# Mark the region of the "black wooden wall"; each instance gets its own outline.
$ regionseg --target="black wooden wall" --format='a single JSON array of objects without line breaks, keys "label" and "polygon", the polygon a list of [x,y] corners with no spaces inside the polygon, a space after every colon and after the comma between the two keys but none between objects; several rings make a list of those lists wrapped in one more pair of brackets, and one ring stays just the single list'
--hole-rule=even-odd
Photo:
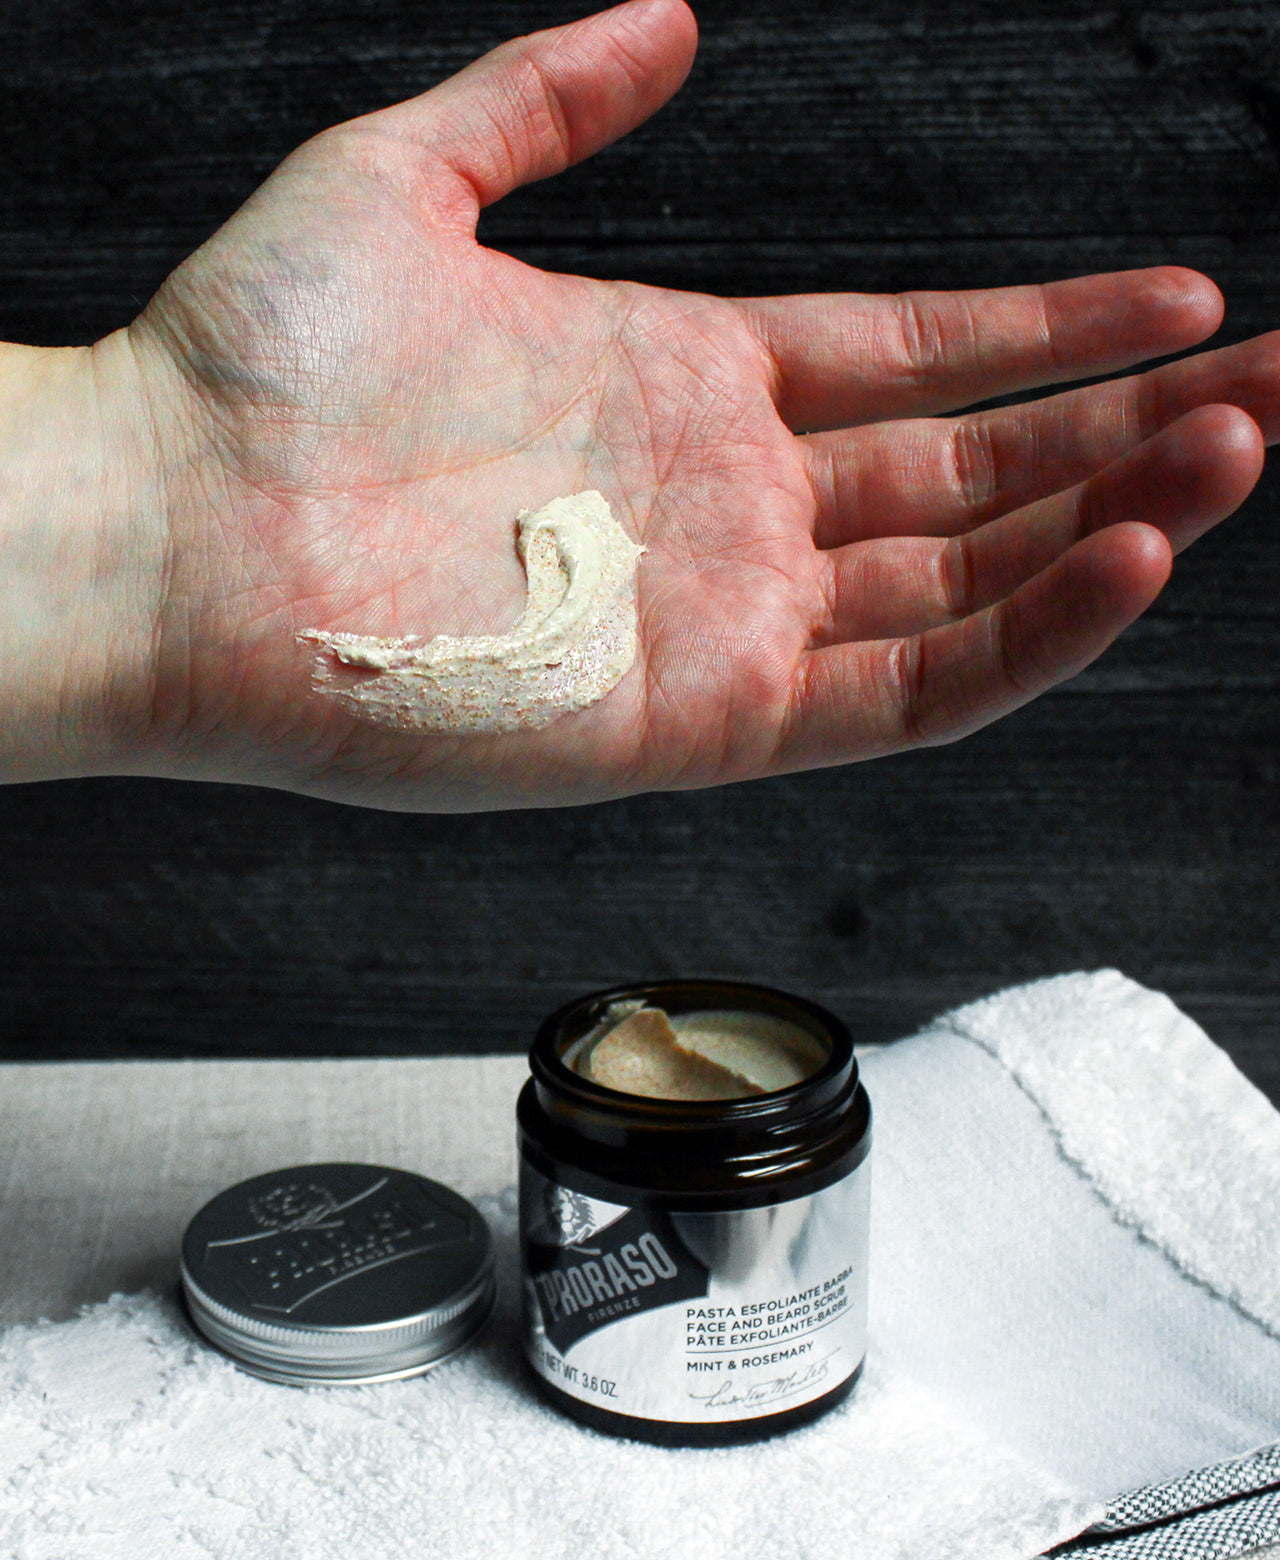
[{"label": "black wooden wall", "polygon": [[[944,1006],[1041,973],[1110,964],[1168,991],[1280,1100],[1275,927],[1280,910],[1277,482],[1269,474],[1247,508],[1184,558],[1157,607],[1085,676],[964,744],[839,771],[559,812],[440,818],[378,814],[242,788],[109,779],[12,788],[0,795],[5,890],[0,896],[0,1054],[11,1058],[518,1050],[543,1011],[584,987],[642,975],[700,971],[765,979],[825,1000],[873,1040],[897,1035]],[[1280,324],[1280,8],[1273,4],[1044,0],[702,0],[700,61],[681,96],[644,130],[561,180],[520,192],[485,217],[486,241],[551,267],[729,293],[986,285],[1176,260],[1209,271],[1229,299],[1223,342]],[[294,144],[322,126],[421,90],[503,37],[580,15],[581,7],[544,0],[7,0],[0,22],[0,337],[39,343],[86,341],[126,321],[174,263],[212,230]]]}]

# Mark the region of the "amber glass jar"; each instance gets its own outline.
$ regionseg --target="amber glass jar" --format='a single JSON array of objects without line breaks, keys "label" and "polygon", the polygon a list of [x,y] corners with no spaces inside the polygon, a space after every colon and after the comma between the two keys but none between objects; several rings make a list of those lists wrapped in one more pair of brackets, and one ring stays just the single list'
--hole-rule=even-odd
[{"label": "amber glass jar", "polygon": [[[521,1222],[526,1352],[539,1386],[556,1406],[597,1430],[669,1445],[712,1446],[758,1439],[810,1421],[846,1398],[859,1376],[865,1351],[869,1193],[870,1105],[859,1078],[850,1034],[836,1018],[815,1004],[764,986],[688,979],[638,984],[590,994],[553,1013],[539,1029],[530,1054],[531,1075],[517,1108],[521,1162]],[[636,1001],[676,1015],[721,1011],[758,1013],[798,1026],[820,1048],[817,1068],[791,1087],[738,1098],[690,1101],[622,1093],[583,1076],[564,1060],[617,1003]]]}]

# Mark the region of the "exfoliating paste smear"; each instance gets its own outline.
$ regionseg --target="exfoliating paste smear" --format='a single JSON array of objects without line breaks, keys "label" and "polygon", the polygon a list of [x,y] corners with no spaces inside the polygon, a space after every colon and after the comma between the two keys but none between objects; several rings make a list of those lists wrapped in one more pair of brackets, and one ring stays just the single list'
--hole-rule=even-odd
[{"label": "exfoliating paste smear", "polygon": [[497,635],[383,638],[307,629],[298,640],[319,646],[343,666],[377,674],[355,684],[341,678],[328,654],[317,665],[315,686],[361,719],[404,730],[427,733],[489,733],[541,728],[562,715],[595,704],[616,686],[635,660],[638,638],[635,586],[638,559],[643,551],[614,519],[602,494],[591,490],[551,501],[536,512],[520,514],[517,547],[528,577],[525,611],[511,632]]},{"label": "exfoliating paste smear", "polygon": [[826,1061],[825,1049],[801,1027],[768,1014],[743,1010],[703,1010],[670,1016],[663,1010],[630,1001],[612,1005],[598,1029],[585,1037],[565,1060],[584,1077],[621,1092],[656,1098],[691,1101],[741,1098],[772,1092],[804,1081]]}]

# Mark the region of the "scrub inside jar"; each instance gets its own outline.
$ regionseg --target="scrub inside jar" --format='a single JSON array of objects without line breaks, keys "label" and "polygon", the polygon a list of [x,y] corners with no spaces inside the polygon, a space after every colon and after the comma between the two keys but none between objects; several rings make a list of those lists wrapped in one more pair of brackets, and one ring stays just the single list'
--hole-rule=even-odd
[{"label": "scrub inside jar", "polygon": [[634,1000],[610,1004],[602,1021],[567,1050],[563,1061],[582,1077],[623,1093],[682,1101],[737,1099],[769,1093],[796,1085],[815,1073],[827,1059],[826,1047],[801,1026],[767,1013],[742,1009],[700,1009],[676,1014]]}]

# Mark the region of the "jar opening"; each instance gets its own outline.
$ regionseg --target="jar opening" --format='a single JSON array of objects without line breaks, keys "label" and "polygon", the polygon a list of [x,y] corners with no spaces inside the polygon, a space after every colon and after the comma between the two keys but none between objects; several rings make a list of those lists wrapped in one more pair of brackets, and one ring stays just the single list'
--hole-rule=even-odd
[{"label": "jar opening", "polygon": [[[596,992],[558,1010],[541,1026],[531,1051],[531,1067],[540,1089],[589,1111],[654,1123],[765,1122],[802,1106],[805,1114],[856,1088],[857,1069],[850,1035],[841,1023],[816,1004],[769,987],[729,981],[689,980],[643,982]],[[651,1045],[645,1037],[622,1032],[624,1021],[644,1012],[644,1023],[671,1036]],[[617,1051],[608,1066],[598,1069],[591,1064],[607,1046]]]},{"label": "jar opening", "polygon": [[602,1019],[566,1046],[560,1055],[564,1065],[581,1076],[624,1094],[681,1101],[738,1099],[776,1092],[800,1083],[817,1071],[830,1056],[830,1041],[816,1036],[788,1017],[747,1007],[693,1007],[677,1012],[639,997],[609,1003]]}]

